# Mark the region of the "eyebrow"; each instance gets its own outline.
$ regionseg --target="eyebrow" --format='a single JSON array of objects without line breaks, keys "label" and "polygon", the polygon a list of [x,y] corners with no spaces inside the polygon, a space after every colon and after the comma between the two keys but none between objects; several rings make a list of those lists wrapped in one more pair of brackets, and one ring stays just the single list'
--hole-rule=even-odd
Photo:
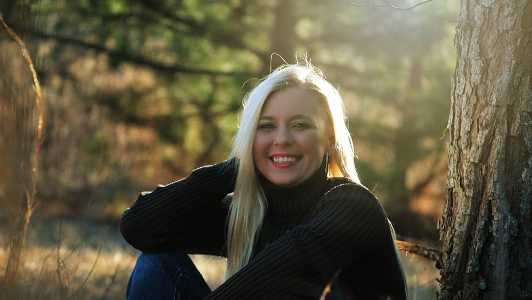
[{"label": "eyebrow", "polygon": [[[315,120],[311,117],[306,115],[295,115],[289,119],[305,119],[314,121]],[[276,119],[272,116],[271,116],[265,115],[267,116],[263,116],[259,117],[259,120],[271,120]]]}]

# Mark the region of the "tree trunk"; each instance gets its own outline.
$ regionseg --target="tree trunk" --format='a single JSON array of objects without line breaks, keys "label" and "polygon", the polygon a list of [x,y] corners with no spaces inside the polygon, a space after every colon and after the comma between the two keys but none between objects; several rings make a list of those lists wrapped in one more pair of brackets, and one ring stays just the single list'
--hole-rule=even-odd
[{"label": "tree trunk", "polygon": [[455,49],[458,56],[455,73],[452,80],[451,109],[449,120],[450,135],[448,180],[444,211],[439,223],[440,236],[444,244],[440,299],[532,299],[532,224],[531,219],[532,183],[532,0],[463,0],[455,41]]},{"label": "tree trunk", "polygon": [[[295,51],[296,37],[295,28],[297,19],[296,14],[297,7],[295,0],[278,0],[274,10],[274,22],[271,37],[271,52],[277,54],[287,62],[292,64],[296,55]],[[274,58],[271,62],[272,71],[284,62],[278,58]],[[267,64],[268,69],[271,65]],[[268,63],[270,63],[269,59]]]}]

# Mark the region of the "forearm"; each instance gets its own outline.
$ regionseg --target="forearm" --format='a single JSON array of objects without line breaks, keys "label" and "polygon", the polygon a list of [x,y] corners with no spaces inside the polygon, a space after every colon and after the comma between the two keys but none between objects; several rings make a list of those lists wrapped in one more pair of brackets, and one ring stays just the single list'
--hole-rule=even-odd
[{"label": "forearm", "polygon": [[[153,191],[149,193],[142,193],[134,204],[124,212],[120,224],[120,229],[125,240],[136,248],[146,252],[156,252],[174,250],[180,242],[180,238],[187,239],[186,233],[195,229],[194,224],[198,222],[198,218],[210,218],[212,213],[218,219],[223,218],[221,209],[221,201],[234,189],[234,160],[215,165],[199,168],[193,171],[188,177],[165,186],[159,186]],[[218,221],[216,227],[224,227]],[[218,230],[223,232],[223,228],[214,228]]]}]

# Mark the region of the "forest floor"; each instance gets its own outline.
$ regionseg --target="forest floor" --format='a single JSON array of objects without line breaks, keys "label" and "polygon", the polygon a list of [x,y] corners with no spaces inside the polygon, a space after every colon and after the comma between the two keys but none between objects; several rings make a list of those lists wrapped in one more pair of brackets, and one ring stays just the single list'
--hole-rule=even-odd
[{"label": "forest floor", "polygon": [[[35,215],[31,219],[21,259],[19,273],[23,288],[24,299],[124,299],[128,279],[139,253],[122,239],[118,229],[118,221],[92,221],[84,218],[64,217],[46,217]],[[409,299],[435,299],[438,286],[439,271],[433,262],[417,256],[401,254],[409,288]],[[194,261],[211,287],[216,287],[222,282],[225,269],[225,262],[223,258],[208,256],[193,256]],[[0,231],[0,278],[4,275],[8,256],[10,227],[4,221],[0,224],[4,229]]]}]

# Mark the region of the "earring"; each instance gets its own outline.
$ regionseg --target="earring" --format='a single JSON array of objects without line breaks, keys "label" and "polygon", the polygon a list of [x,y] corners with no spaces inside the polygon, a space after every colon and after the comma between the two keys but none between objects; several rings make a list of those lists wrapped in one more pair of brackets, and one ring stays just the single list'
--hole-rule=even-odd
[{"label": "earring", "polygon": [[328,178],[328,169],[329,159],[329,155],[330,154],[326,153],[325,160],[325,174]]}]

